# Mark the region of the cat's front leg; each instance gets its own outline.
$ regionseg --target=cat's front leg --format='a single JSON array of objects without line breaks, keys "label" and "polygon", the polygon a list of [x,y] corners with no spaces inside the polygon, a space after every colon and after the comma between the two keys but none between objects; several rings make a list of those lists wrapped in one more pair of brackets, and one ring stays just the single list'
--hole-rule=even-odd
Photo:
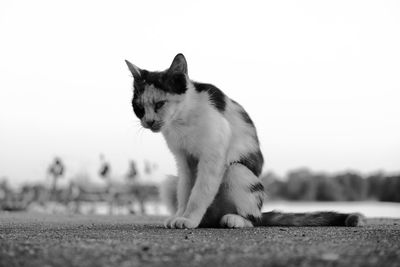
[{"label": "cat's front leg", "polygon": [[177,197],[178,203],[177,212],[172,216],[167,219],[164,224],[167,228],[172,228],[172,222],[177,218],[182,216],[186,208],[187,203],[190,195],[190,192],[193,186],[194,177],[190,177],[192,173],[188,164],[187,158],[184,153],[176,152],[178,153],[174,153],[177,165],[178,173]]},{"label": "cat's front leg", "polygon": [[171,223],[171,228],[196,228],[200,223],[207,209],[211,204],[215,197],[222,181],[223,175],[225,168],[223,159],[209,158],[211,159],[204,159],[199,161],[199,169],[197,178],[188,201],[186,209],[182,216],[174,219]]},{"label": "cat's front leg", "polygon": [[226,167],[226,155],[230,134],[229,128],[224,132],[219,134],[216,138],[210,137],[202,144],[205,144],[199,159],[197,176],[184,212],[182,216],[174,219],[171,223],[171,228],[196,228],[200,223],[207,209],[211,204],[215,197],[220,187]]}]

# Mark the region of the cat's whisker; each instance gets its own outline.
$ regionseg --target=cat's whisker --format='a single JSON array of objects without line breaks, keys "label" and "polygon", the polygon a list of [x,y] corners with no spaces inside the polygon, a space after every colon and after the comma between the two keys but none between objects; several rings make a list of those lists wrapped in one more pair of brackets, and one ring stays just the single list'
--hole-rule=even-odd
[{"label": "cat's whisker", "polygon": [[137,130],[136,129],[136,134],[140,136],[143,132],[144,128],[143,126],[139,125],[137,126],[139,126]]}]

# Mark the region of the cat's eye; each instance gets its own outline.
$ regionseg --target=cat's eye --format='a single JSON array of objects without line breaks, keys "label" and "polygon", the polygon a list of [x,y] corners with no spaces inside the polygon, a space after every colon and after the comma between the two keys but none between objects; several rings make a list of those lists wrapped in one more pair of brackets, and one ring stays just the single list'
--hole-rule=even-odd
[{"label": "cat's eye", "polygon": [[155,103],[154,108],[156,112],[161,108],[163,107],[166,102],[167,101],[159,101]]}]

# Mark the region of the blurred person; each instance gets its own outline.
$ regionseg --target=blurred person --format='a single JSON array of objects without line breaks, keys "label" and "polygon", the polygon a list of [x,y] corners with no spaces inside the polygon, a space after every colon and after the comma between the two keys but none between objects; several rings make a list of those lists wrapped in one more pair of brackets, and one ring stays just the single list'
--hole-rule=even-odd
[{"label": "blurred person", "polygon": [[110,177],[111,169],[110,165],[105,159],[104,155],[102,154],[101,153],[100,158],[101,163],[99,171],[99,176],[109,184],[110,182]]},{"label": "blurred person", "polygon": [[55,157],[53,161],[49,167],[47,172],[52,178],[52,182],[51,191],[53,196],[55,196],[57,188],[58,179],[62,177],[65,171],[65,167],[60,157]]},{"label": "blurred person", "polygon": [[129,163],[128,171],[126,175],[126,179],[128,182],[132,182],[136,181],[139,174],[137,168],[135,161],[131,160]]}]

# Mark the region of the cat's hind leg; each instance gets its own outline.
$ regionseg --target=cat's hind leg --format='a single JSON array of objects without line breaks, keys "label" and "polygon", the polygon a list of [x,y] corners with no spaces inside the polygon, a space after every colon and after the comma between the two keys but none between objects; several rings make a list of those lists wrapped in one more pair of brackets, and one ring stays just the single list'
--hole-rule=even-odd
[{"label": "cat's hind leg", "polygon": [[265,194],[264,188],[258,177],[251,172],[247,167],[238,163],[230,166],[227,170],[223,181],[223,185],[221,195],[235,207],[235,214],[227,213],[220,219],[220,225],[224,227],[234,228],[245,227],[250,227],[259,222],[262,216],[261,211]]},{"label": "cat's hind leg", "polygon": [[228,228],[238,228],[251,227],[253,226],[252,222],[239,215],[235,214],[227,214],[222,217],[220,222],[220,226]]}]

